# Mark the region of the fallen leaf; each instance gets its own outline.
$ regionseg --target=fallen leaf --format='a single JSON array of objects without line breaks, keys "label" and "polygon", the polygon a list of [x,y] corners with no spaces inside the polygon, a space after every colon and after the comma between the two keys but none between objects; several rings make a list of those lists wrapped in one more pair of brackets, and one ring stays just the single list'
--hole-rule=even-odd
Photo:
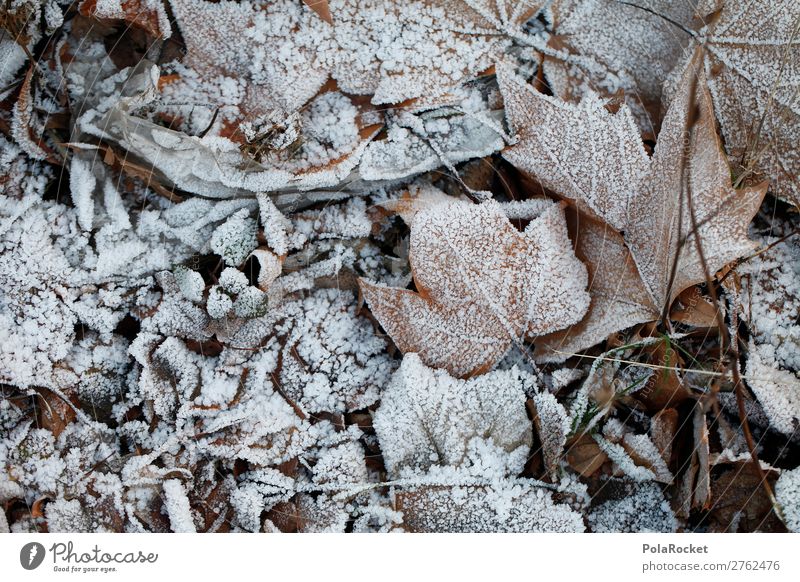
[{"label": "fallen leaf", "polygon": [[534,395],[532,399],[528,401],[542,452],[545,468],[552,478],[556,478],[558,469],[570,427],[568,415],[565,409],[551,393],[543,392]]},{"label": "fallen leaf", "polygon": [[606,99],[622,93],[642,132],[653,137],[658,131],[661,118],[661,97],[663,81],[680,59],[684,48],[690,42],[691,34],[681,29],[691,26],[696,15],[694,3],[665,0],[638,0],[629,4],[613,0],[564,0],[555,3],[552,47],[560,52],[544,56],[544,69],[546,77],[555,94],[568,101],[578,101],[590,91],[598,92]]},{"label": "fallen leaf", "polygon": [[428,486],[400,492],[396,494],[398,510],[403,511],[403,525],[410,532],[581,532],[585,529],[581,516],[567,505],[553,503],[548,492],[532,486],[522,479],[508,479],[499,481],[491,486],[468,486],[464,487]]},{"label": "fallen leaf", "polygon": [[647,409],[654,412],[678,405],[692,395],[685,386],[684,380],[680,371],[684,364],[683,359],[677,351],[667,340],[657,342],[652,346],[644,349],[643,352],[650,363],[655,367],[645,383],[634,393],[634,397],[645,405]]},{"label": "fallen leaf", "polygon": [[590,477],[608,460],[608,456],[602,450],[594,439],[588,434],[583,434],[578,439],[571,442],[567,447],[566,458],[571,468],[586,478]]},{"label": "fallen leaf", "polygon": [[800,82],[800,4],[795,0],[775,0],[768,2],[724,2],[720,12],[694,39],[693,45],[702,47],[703,63],[727,150],[733,160],[739,164],[736,175],[764,173],[771,181],[771,191],[797,205],[800,197],[800,158],[796,145],[800,139],[800,106],[797,89]]},{"label": "fallen leaf", "polygon": [[699,328],[713,328],[718,326],[718,310],[709,299],[704,296],[698,286],[694,286],[688,288],[679,294],[670,312],[670,319],[677,322]]},{"label": "fallen leaf", "polygon": [[525,384],[533,381],[517,370],[493,372],[467,380],[451,378],[444,370],[436,370],[426,367],[416,354],[408,354],[388,385],[383,389],[381,404],[374,416],[373,425],[378,436],[386,468],[391,476],[397,476],[403,468],[427,469],[436,464],[457,466],[465,463],[468,446],[473,439],[491,441],[510,468],[509,473],[518,473],[524,464],[532,443],[532,428],[525,411]]},{"label": "fallen leaf", "polygon": [[328,0],[303,0],[303,2],[321,18],[329,24],[333,24],[333,21]]},{"label": "fallen leaf", "polygon": [[416,352],[428,366],[445,368],[453,375],[463,377],[486,371],[503,356],[511,345],[530,336],[543,335],[576,323],[588,308],[586,269],[573,254],[561,206],[553,203],[521,233],[509,222],[498,203],[491,200],[479,205],[460,203],[434,206],[417,214],[411,225],[410,260],[417,291],[385,287],[360,280],[359,285],[374,315],[403,352]]},{"label": "fallen leaf", "polygon": [[678,428],[679,417],[678,412],[675,408],[668,408],[662,410],[655,414],[651,420],[650,433],[651,438],[658,449],[665,462],[669,466],[671,461],[673,444]]},{"label": "fallen leaf", "polygon": [[[696,69],[699,53],[695,54],[695,67],[688,66],[665,118],[654,154],[649,163],[625,105],[616,115],[609,114],[593,96],[586,103],[572,105],[538,93],[504,66],[497,71],[511,125],[521,132],[519,142],[505,151],[503,155],[524,171],[539,177],[551,188],[622,232],[626,244],[650,301],[643,303],[638,284],[632,284],[632,297],[626,296],[627,285],[611,307],[597,306],[608,298],[593,295],[592,321],[573,331],[574,337],[557,339],[572,346],[590,347],[602,338],[631,325],[630,319],[615,316],[617,309],[631,304],[650,312],[652,321],[686,288],[706,280],[695,239],[699,237],[710,274],[755,248],[747,236],[747,228],[763,199],[767,185],[736,190],[732,187],[729,167],[715,131],[713,108],[702,69]],[[621,265],[626,265],[619,238],[605,245],[615,252]],[[693,233],[692,218],[693,212],[699,233]],[[540,160],[550,160],[546,172]],[[608,272],[595,266],[592,272]],[[598,289],[606,291],[602,278]],[[551,160],[569,160],[561,165]],[[618,186],[609,190],[609,182]]]},{"label": "fallen leaf", "polygon": [[[714,501],[709,509],[710,513],[711,530],[717,532],[785,532],[785,527],[773,512],[772,504],[764,491],[760,475],[753,463],[748,461],[741,461],[731,464],[729,469],[713,480],[711,491]],[[774,470],[765,470],[766,478],[774,488],[779,473]]]}]

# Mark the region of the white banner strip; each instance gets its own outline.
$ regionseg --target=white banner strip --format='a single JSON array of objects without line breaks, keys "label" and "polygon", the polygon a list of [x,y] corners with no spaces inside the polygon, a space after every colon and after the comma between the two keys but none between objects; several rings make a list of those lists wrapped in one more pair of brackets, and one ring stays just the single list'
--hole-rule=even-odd
[{"label": "white banner strip", "polygon": [[527,580],[707,580],[799,580],[798,535],[788,534],[446,534],[429,535],[263,534],[7,534],[0,536],[0,570],[3,580],[77,580],[82,579],[147,582],[153,580],[230,582],[234,577],[238,580],[318,580],[322,582],[377,580],[425,581],[430,580],[486,581]]}]

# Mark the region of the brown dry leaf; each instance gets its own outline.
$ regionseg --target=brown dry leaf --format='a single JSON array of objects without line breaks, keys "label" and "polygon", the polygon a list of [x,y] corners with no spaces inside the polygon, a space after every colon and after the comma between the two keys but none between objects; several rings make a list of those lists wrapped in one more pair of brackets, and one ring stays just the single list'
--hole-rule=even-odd
[{"label": "brown dry leaf", "polygon": [[38,423],[40,427],[51,431],[55,437],[58,437],[68,425],[76,419],[76,414],[74,408],[53,392],[46,389],[36,389],[39,396],[38,419]]},{"label": "brown dry leaf", "polygon": [[567,214],[575,232],[574,238],[577,256],[587,265],[590,277],[588,290],[592,300],[586,316],[578,323],[564,330],[540,338],[536,341],[534,353],[537,361],[562,361],[571,355],[598,343],[617,331],[642,323],[654,320],[660,314],[643,284],[622,235],[606,224],[568,210]]},{"label": "brown dry leaf", "polygon": [[773,192],[797,205],[800,198],[800,149],[796,146],[800,140],[800,4],[795,0],[773,0],[757,2],[724,2],[718,16],[695,42],[702,42],[705,69],[727,149],[733,160],[742,163],[744,171],[761,171],[770,179]]},{"label": "brown dry leaf", "polygon": [[[711,487],[714,502],[710,509],[710,518],[712,531],[725,532],[786,532],[785,527],[772,510],[772,505],[762,486],[760,476],[752,461],[731,463],[730,469],[714,480]],[[765,470],[767,481],[774,487],[779,472],[772,470]]]},{"label": "brown dry leaf", "polygon": [[582,476],[587,478],[592,476],[605,462],[608,458],[594,439],[589,434],[583,434],[577,439],[572,441],[567,447],[566,459],[572,469],[579,473]]},{"label": "brown dry leaf", "polygon": [[550,44],[564,54],[561,58],[551,55],[546,56],[544,62],[545,75],[555,94],[568,101],[579,101],[590,89],[609,99],[623,91],[625,100],[645,135],[654,136],[657,132],[661,116],[661,94],[663,81],[679,60],[691,36],[667,19],[688,28],[695,17],[694,3],[669,0],[638,0],[629,4],[613,0],[562,0],[554,5],[554,36]]},{"label": "brown dry leaf", "polygon": [[[499,67],[498,77],[511,124],[520,132],[520,141],[503,154],[520,169],[546,180],[546,185],[624,233],[624,240],[639,274],[625,281],[640,279],[650,300],[643,303],[639,282],[625,285],[610,307],[598,305],[608,300],[604,293],[593,297],[592,320],[557,340],[576,351],[595,345],[600,339],[636,323],[626,313],[632,305],[651,321],[685,289],[705,280],[691,222],[694,213],[705,258],[712,274],[733,260],[753,250],[754,244],[747,238],[747,229],[763,198],[767,185],[733,190],[728,164],[715,130],[713,108],[697,52],[691,66],[687,68],[665,118],[654,154],[649,163],[625,105],[616,115],[609,114],[594,96],[577,105],[572,105],[538,93],[507,68]],[[616,272],[625,267],[624,251],[606,234],[606,248],[615,253]],[[591,270],[605,276],[609,271],[601,265]],[[603,292],[608,290],[602,279],[598,288]],[[567,160],[562,164],[554,164],[551,160]],[[609,284],[620,281],[610,275]]]},{"label": "brown dry leaf", "polygon": [[704,296],[698,286],[694,286],[685,290],[676,298],[676,302],[673,306],[670,312],[670,319],[685,324],[695,327],[704,328],[711,328],[716,327],[718,322],[717,315],[717,310],[709,299]]},{"label": "brown dry leaf", "polygon": [[521,232],[513,227],[497,202],[491,200],[479,205],[462,202],[433,206],[417,213],[411,225],[409,256],[417,292],[386,287],[359,280],[361,290],[375,316],[403,352],[417,352],[428,366],[447,369],[454,376],[463,377],[486,371],[503,356],[511,345],[529,336],[540,336],[569,326],[580,320],[588,307],[586,267],[574,256],[561,205],[553,204]]},{"label": "brown dry leaf", "polygon": [[689,459],[689,465],[683,475],[673,502],[676,515],[683,517],[688,517],[692,509],[706,509],[711,501],[710,466],[709,451],[709,434],[706,417],[702,406],[698,403],[694,408],[692,415],[693,439],[693,450]]},{"label": "brown dry leaf", "polygon": [[641,402],[651,411],[657,411],[676,406],[691,396],[684,384],[683,379],[678,371],[683,368],[684,363],[679,353],[666,341],[660,341],[651,347],[645,349],[644,353],[652,365],[657,366],[643,387],[635,392],[634,397]]},{"label": "brown dry leaf", "polygon": [[677,433],[679,417],[678,412],[675,408],[667,408],[656,413],[651,420],[650,433],[651,438],[665,462],[669,466],[672,456],[672,448],[675,437]]},{"label": "brown dry leaf", "polygon": [[333,24],[333,21],[328,0],[304,0],[302,1],[322,19],[329,24]]}]

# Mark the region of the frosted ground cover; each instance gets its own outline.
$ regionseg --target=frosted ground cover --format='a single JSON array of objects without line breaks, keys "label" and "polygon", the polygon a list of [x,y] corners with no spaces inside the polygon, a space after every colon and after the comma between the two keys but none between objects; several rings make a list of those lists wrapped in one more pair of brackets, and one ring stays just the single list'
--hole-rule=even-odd
[{"label": "frosted ground cover", "polygon": [[665,0],[540,0],[389,1],[7,0],[0,16],[0,532],[152,532],[797,531],[800,526],[800,290],[797,204],[800,126],[800,4],[792,0],[673,2]]}]

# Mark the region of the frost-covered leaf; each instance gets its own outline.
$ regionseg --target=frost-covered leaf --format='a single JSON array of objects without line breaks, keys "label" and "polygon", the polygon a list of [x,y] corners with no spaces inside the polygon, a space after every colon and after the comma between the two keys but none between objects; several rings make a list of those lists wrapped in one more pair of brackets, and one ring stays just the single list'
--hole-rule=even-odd
[{"label": "frost-covered leaf", "polygon": [[250,254],[257,246],[255,220],[248,218],[248,211],[243,209],[230,217],[219,227],[215,230],[210,242],[211,249],[222,257],[226,264],[233,266],[237,266],[243,263]]},{"label": "frost-covered leaf", "polygon": [[403,352],[416,352],[427,365],[445,368],[455,376],[466,376],[487,370],[504,355],[510,346],[527,336],[542,335],[577,323],[588,307],[585,267],[575,258],[568,238],[562,208],[552,204],[521,233],[512,226],[497,203],[489,201],[480,205],[461,203],[434,206],[417,214],[411,226],[410,256],[417,292],[383,287],[360,280],[360,285],[372,311]]},{"label": "frost-covered leaf", "polygon": [[456,93],[453,105],[441,107],[414,115],[405,111],[393,116],[388,121],[389,126],[386,139],[371,143],[366,149],[358,169],[360,176],[366,180],[397,180],[432,170],[443,165],[449,168],[462,161],[486,156],[500,150],[504,144],[504,133],[500,124],[501,112],[489,110],[479,91],[464,89]]},{"label": "frost-covered leaf", "polygon": [[593,219],[579,215],[575,219],[577,226],[575,238],[576,254],[587,266],[589,273],[589,284],[587,289],[592,299],[589,309],[582,321],[564,330],[537,339],[534,353],[538,362],[561,361],[604,340],[612,333],[642,323],[656,319],[659,312],[644,285],[622,236],[609,226]]},{"label": "frost-covered leaf", "polygon": [[498,81],[503,92],[506,114],[519,142],[503,152],[503,156],[520,169],[534,176],[546,187],[579,202],[579,207],[600,218],[619,231],[624,231],[629,223],[630,204],[636,195],[636,188],[648,172],[649,160],[629,109],[623,106],[615,115],[605,108],[605,102],[591,92],[578,104],[572,104],[538,92],[504,65],[498,69]]},{"label": "frost-covered leaf", "polygon": [[[275,2],[209,2],[193,0],[168,0],[187,45],[187,55],[178,71],[180,78],[167,89],[168,94],[181,99],[180,95],[205,94],[218,103],[238,110],[236,117],[249,120],[278,109],[291,114],[317,93],[329,74],[314,55],[316,43],[323,43],[329,36],[329,26],[297,2],[282,0]],[[210,123],[212,110],[205,113],[205,124]],[[242,42],[230,42],[239,38]]]},{"label": "frost-covered leaf", "polygon": [[727,1],[721,3],[722,9],[699,34],[694,45],[702,44],[705,70],[727,150],[733,160],[744,162],[744,168],[737,168],[737,174],[754,170],[763,172],[771,181],[771,191],[797,204],[800,193],[800,155],[796,146],[800,136],[800,95],[797,90],[800,79],[800,4],[793,0],[762,0],[743,3]]},{"label": "frost-covered leaf", "polygon": [[607,98],[622,93],[642,131],[650,135],[657,133],[661,116],[661,97],[663,81],[679,60],[683,49],[691,39],[691,35],[679,27],[690,27],[694,18],[701,17],[693,3],[667,0],[641,0],[627,4],[615,0],[562,0],[555,5],[553,39],[550,44],[563,54],[545,57],[544,67],[547,78],[555,94],[568,101],[577,101],[594,91]]},{"label": "frost-covered leaf", "polygon": [[[580,105],[563,104],[540,94],[506,69],[498,71],[513,126],[527,128],[529,123],[536,129],[525,129],[521,141],[504,154],[526,171],[545,175],[544,183],[568,198],[590,208],[591,213],[624,232],[624,240],[645,291],[643,295],[639,280],[611,295],[609,304],[609,286],[621,280],[613,275],[631,276],[627,255],[615,233],[604,234],[587,221],[589,245],[579,245],[590,264],[594,259],[593,279],[600,294],[593,296],[593,307],[586,322],[572,332],[575,337],[556,337],[557,344],[584,348],[630,324],[653,319],[687,287],[706,280],[695,240],[699,238],[711,274],[754,248],[747,236],[747,226],[763,200],[765,186],[733,190],[728,164],[715,131],[713,111],[703,72],[688,66],[667,113],[652,160],[648,162],[625,106],[615,116],[610,114],[592,97]],[[570,162],[544,165],[536,159],[542,158]],[[698,233],[693,232],[692,213],[698,226]],[[602,254],[598,249],[598,241],[604,246]],[[605,265],[616,265],[612,272]],[[541,134],[550,138],[540,142]]]},{"label": "frost-covered leaf", "polygon": [[411,532],[537,532],[541,533],[572,532],[583,532],[584,526],[581,516],[567,505],[554,503],[546,490],[530,486],[522,479],[508,479],[486,487],[476,486],[444,487],[430,486],[396,494],[399,509],[403,512],[403,524]]},{"label": "frost-covered leaf", "polygon": [[780,368],[780,364],[776,361],[774,346],[770,344],[758,345],[751,341],[749,348],[747,365],[745,370],[748,384],[761,404],[770,421],[770,426],[783,433],[789,435],[795,434],[800,424],[800,379],[797,374]]},{"label": "frost-covered leaf", "polygon": [[543,392],[534,395],[532,399],[533,409],[533,420],[541,446],[546,470],[553,476],[556,475],[560,460],[567,440],[567,436],[570,431],[570,421],[566,410],[551,393]]},{"label": "frost-covered leaf", "polygon": [[373,424],[381,444],[384,461],[390,475],[399,475],[403,469],[425,470],[434,465],[460,465],[465,464],[468,445],[472,439],[484,439],[492,442],[505,455],[510,474],[521,471],[532,443],[531,425],[525,413],[525,386],[534,380],[518,370],[497,371],[467,380],[454,379],[443,370],[434,370],[424,365],[416,353],[408,353],[382,394],[381,404],[374,416]]},{"label": "frost-covered leaf", "polygon": [[660,488],[655,483],[647,483],[635,484],[626,483],[623,490],[615,497],[596,506],[587,517],[591,531],[599,533],[607,532],[648,533],[674,533],[678,527],[678,523],[669,503],[664,497]]},{"label": "frost-covered leaf", "polygon": [[609,419],[603,427],[603,437],[622,448],[608,446],[605,442],[600,444],[601,448],[623,473],[637,481],[646,474],[640,469],[646,469],[650,474],[645,477],[664,483],[671,483],[673,477],[659,450],[647,434],[636,434],[621,423],[616,419]]},{"label": "frost-covered leaf", "polygon": [[333,19],[331,38],[336,51],[324,50],[317,57],[330,67],[331,73],[343,90],[358,94],[373,94],[372,102],[377,104],[396,103],[421,96],[430,97],[440,95],[469,77],[489,68],[500,54],[510,47],[514,36],[523,36],[523,26],[526,20],[535,14],[543,2],[511,2],[488,0],[460,0],[453,2],[438,0],[416,0],[400,3],[389,0],[335,0],[330,3]]},{"label": "frost-covered leaf", "polygon": [[[709,270],[713,274],[727,263],[751,251],[755,245],[747,237],[747,227],[760,206],[767,185],[732,189],[730,169],[715,130],[714,110],[704,74],[690,66],[683,77],[665,118],[649,171],[631,204],[631,217],[625,237],[645,284],[659,307],[672,302],[680,292],[695,283],[706,282],[696,244],[696,237],[700,240]],[[691,217],[693,211],[700,230],[694,234]],[[673,261],[677,263],[675,281],[670,281]],[[687,119],[692,119],[694,126],[687,128]]]},{"label": "frost-covered leaf", "polygon": [[40,208],[32,208],[17,218],[0,239],[0,273],[2,273],[3,289],[0,295],[0,373],[3,381],[17,386],[48,385],[52,383],[51,372],[55,363],[66,356],[75,335],[76,316],[71,308],[75,296],[67,292],[73,272],[63,252],[53,242],[44,211]]},{"label": "frost-covered leaf", "polygon": [[189,502],[186,491],[182,483],[176,479],[168,479],[163,484],[165,499],[165,508],[170,521],[172,531],[178,533],[196,533],[196,528],[193,519]]}]

